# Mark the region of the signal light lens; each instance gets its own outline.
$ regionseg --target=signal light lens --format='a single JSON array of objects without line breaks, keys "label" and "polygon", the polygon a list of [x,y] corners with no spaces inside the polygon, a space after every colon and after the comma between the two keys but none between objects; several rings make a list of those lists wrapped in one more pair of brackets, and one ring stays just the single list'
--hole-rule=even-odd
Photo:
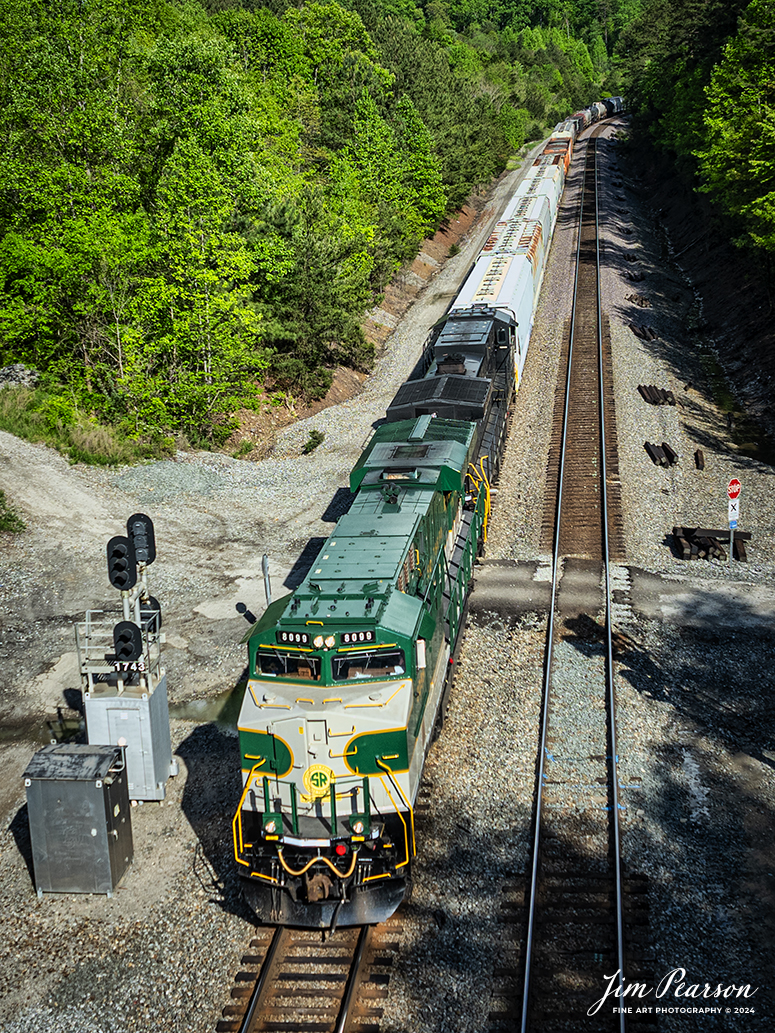
[{"label": "signal light lens", "polygon": [[335,847],[335,851],[338,856],[344,856],[347,851],[347,846],[343,843],[338,843]]},{"label": "signal light lens", "polygon": [[362,835],[364,831],[364,824],[362,820],[358,820],[353,823],[352,828],[353,832],[357,835]]},{"label": "signal light lens", "polygon": [[277,826],[275,820],[270,820],[265,826],[265,832],[272,834],[276,832]]}]

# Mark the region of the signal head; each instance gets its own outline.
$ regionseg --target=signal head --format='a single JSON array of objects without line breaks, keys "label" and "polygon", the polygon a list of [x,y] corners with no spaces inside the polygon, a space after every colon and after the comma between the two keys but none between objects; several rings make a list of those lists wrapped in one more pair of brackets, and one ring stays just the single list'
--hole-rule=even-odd
[{"label": "signal head", "polygon": [[131,662],[140,658],[143,653],[143,643],[141,629],[131,621],[120,621],[114,626],[113,635],[116,660],[122,662]]},{"label": "signal head", "polygon": [[148,565],[153,562],[156,557],[154,527],[151,518],[144,514],[138,513],[130,517],[127,522],[127,533],[133,543],[137,562]]},{"label": "signal head", "polygon": [[136,559],[132,540],[122,536],[115,536],[107,543],[107,553],[108,575],[111,584],[121,591],[127,591],[135,585],[137,580]]}]

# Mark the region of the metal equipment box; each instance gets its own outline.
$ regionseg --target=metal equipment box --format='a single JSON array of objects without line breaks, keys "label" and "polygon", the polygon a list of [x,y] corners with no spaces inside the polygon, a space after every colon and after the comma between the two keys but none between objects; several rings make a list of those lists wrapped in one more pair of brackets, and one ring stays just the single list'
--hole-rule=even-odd
[{"label": "metal equipment box", "polygon": [[126,755],[129,797],[133,800],[164,800],[166,793],[166,780],[177,773],[177,763],[172,760],[166,678],[164,674],[152,690],[149,685],[124,685],[121,692],[116,684],[94,682],[90,690],[84,693],[85,715],[89,743],[108,743],[126,747]]},{"label": "metal equipment box", "polygon": [[133,858],[133,846],[125,753],[122,747],[74,744],[47,745],[33,757],[24,773],[36,887],[39,898],[46,893],[97,893],[111,895]]},{"label": "metal equipment box", "polygon": [[86,612],[85,620],[76,626],[76,642],[82,679],[88,742],[95,744],[112,744],[126,747],[129,799],[139,801],[164,800],[166,793],[166,780],[178,772],[177,762],[172,759],[166,677],[161,661],[160,647],[163,641],[159,613],[151,607],[143,611],[138,600],[137,624],[142,635],[143,653],[135,662],[122,662],[113,654],[116,620],[122,615],[98,610]]}]

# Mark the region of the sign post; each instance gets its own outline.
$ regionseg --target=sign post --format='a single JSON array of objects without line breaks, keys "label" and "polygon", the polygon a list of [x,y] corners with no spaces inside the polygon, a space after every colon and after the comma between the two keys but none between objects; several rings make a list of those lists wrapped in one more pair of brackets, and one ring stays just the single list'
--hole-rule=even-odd
[{"label": "sign post", "polygon": [[269,570],[269,559],[267,554],[264,554],[262,558],[262,570],[264,578],[264,583],[267,606],[271,604],[272,600]]},{"label": "sign post", "polygon": [[729,564],[731,568],[733,560],[734,542],[734,531],[739,520],[740,510],[739,496],[741,491],[741,483],[738,478],[733,478],[728,482],[727,492],[729,500],[728,509],[728,517],[730,533],[729,552]]}]

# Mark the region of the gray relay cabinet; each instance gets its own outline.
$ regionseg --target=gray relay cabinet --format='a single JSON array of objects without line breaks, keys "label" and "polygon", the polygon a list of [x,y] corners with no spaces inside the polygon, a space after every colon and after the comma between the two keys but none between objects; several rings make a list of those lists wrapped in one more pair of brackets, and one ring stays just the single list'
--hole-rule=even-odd
[{"label": "gray relay cabinet", "polygon": [[166,679],[165,674],[152,690],[135,686],[125,687],[120,694],[115,687],[108,684],[96,684],[84,694],[85,714],[89,743],[108,743],[126,747],[129,798],[136,800],[164,800],[166,793],[166,780],[178,770],[172,761]]},{"label": "gray relay cabinet", "polygon": [[177,763],[172,759],[166,674],[161,666],[160,647],[163,637],[159,632],[157,617],[153,614],[137,622],[142,634],[143,652],[139,659],[130,663],[119,662],[111,655],[114,647],[113,631],[120,614],[87,610],[85,621],[76,625],[76,641],[82,678],[87,735],[90,744],[125,746],[130,801],[160,801],[165,798],[167,778],[178,773]]},{"label": "gray relay cabinet", "polygon": [[111,895],[134,857],[124,748],[77,744],[48,745],[33,757],[24,773],[35,878],[37,893],[95,893]]}]

